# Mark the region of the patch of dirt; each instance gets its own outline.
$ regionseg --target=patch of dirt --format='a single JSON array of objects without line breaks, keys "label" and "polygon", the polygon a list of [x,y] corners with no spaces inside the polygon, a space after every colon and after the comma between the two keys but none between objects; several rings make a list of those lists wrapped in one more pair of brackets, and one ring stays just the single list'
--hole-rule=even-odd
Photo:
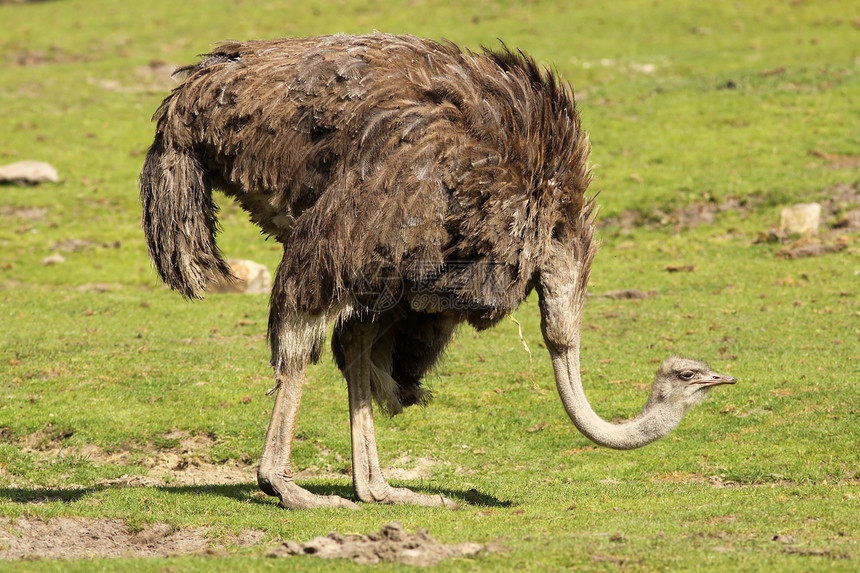
[{"label": "patch of dirt", "polygon": [[676,232],[686,229],[690,229],[703,225],[710,225],[714,224],[718,215],[723,212],[732,211],[750,212],[763,201],[755,198],[740,200],[736,198],[728,198],[721,202],[711,201],[698,201],[688,205],[678,207],[670,211],[660,208],[656,208],[650,211],[630,210],[624,211],[613,217],[605,217],[598,221],[599,227],[619,227],[624,231],[630,231],[636,228],[663,228],[670,227]]},{"label": "patch of dirt", "polygon": [[831,153],[815,149],[809,150],[810,155],[823,160],[829,163],[831,168],[836,169],[851,169],[860,166],[860,156],[854,155],[846,155],[835,153]]},{"label": "patch of dirt", "polygon": [[846,245],[841,243],[829,244],[831,245],[813,244],[802,244],[781,249],[775,254],[776,258],[792,259],[821,256],[828,253],[841,251],[845,249]]},{"label": "patch of dirt", "polygon": [[95,248],[116,249],[121,247],[121,241],[103,242],[97,242],[84,239],[69,238],[51,243],[51,249],[54,250],[74,253],[89,250]]},{"label": "patch of dirt", "polygon": [[179,82],[172,76],[179,67],[178,65],[156,59],[150,61],[148,65],[136,69],[136,73],[139,78],[162,88],[167,89],[174,87]]},{"label": "patch of dirt", "polygon": [[[244,461],[230,461],[222,464],[210,463],[207,459],[206,452],[217,441],[209,435],[194,435],[178,430],[172,430],[161,436],[167,440],[176,440],[180,445],[172,448],[157,448],[151,445],[143,448],[145,455],[141,460],[139,452],[128,450],[108,452],[95,445],[76,447],[64,445],[65,440],[74,435],[50,424],[44,428],[24,437],[17,442],[25,451],[36,452],[46,457],[76,457],[86,459],[97,465],[128,466],[142,466],[148,469],[148,475],[124,475],[118,478],[104,480],[96,485],[105,486],[151,487],[168,485],[220,485],[256,482],[256,467]],[[40,484],[25,484],[29,487],[40,488]],[[74,485],[69,488],[77,488],[81,486]]]},{"label": "patch of dirt", "polygon": [[[720,213],[732,211],[746,215],[768,203],[768,198],[764,196],[748,196],[742,199],[731,197],[720,200],[699,201],[670,210],[656,208],[649,211],[631,210],[625,211],[614,217],[605,217],[598,222],[600,227],[620,227],[622,231],[629,231],[639,227],[654,228],[664,228],[671,227],[675,232],[700,226],[713,224]],[[839,183],[819,192],[811,192],[796,199],[797,203],[815,201],[821,205],[822,228],[828,227],[834,231],[855,231],[860,229],[860,183]],[[853,156],[849,158],[852,165],[859,159]],[[840,162],[845,156],[838,156]]]},{"label": "patch of dirt", "polygon": [[[108,452],[93,444],[81,447],[68,446],[63,443],[74,434],[49,424],[44,428],[22,438],[16,442],[25,450],[51,458],[72,457],[83,458],[99,466],[142,466],[148,470],[146,475],[125,474],[117,478],[101,480],[98,486],[143,487],[198,485],[224,485],[256,482],[256,464],[250,459],[230,460],[224,463],[210,463],[206,452],[216,443],[216,438],[203,434],[192,435],[185,431],[174,429],[162,435],[163,439],[178,442],[178,446],[169,448],[157,448],[151,444],[143,448],[143,458],[140,451],[125,450]],[[388,480],[413,481],[430,479],[437,461],[427,457],[414,457],[404,454],[382,469]],[[344,479],[345,473],[336,473],[330,468],[312,466],[293,472],[296,479]],[[348,467],[348,461],[335,454],[343,467]],[[26,487],[39,488],[40,484],[27,483]],[[73,484],[70,489],[81,487]]]},{"label": "patch of dirt", "polygon": [[[161,450],[145,458],[139,463],[148,469],[148,475],[124,475],[119,478],[104,480],[97,485],[133,486],[146,487],[162,486],[166,484],[177,485],[220,485],[256,482],[256,465],[230,461],[224,464],[210,463],[195,455],[192,449],[184,452],[173,450]],[[414,481],[431,478],[431,468],[437,463],[429,458],[418,458],[412,461],[408,457],[393,461],[393,465],[382,468],[387,479],[406,481]],[[343,479],[346,475],[312,467],[294,471],[295,479]],[[92,446],[80,451],[92,452],[85,456],[102,464],[125,465],[129,462],[123,459],[127,454],[115,454],[95,453],[99,449]],[[67,449],[64,455],[69,455]]]},{"label": "patch of dirt", "polygon": [[695,272],[696,268],[696,265],[670,265],[665,266],[665,271],[670,273],[681,272]]},{"label": "patch of dirt", "polygon": [[723,478],[716,475],[705,476],[702,474],[676,471],[669,474],[656,475],[651,476],[650,481],[660,483],[693,483],[703,485],[709,485],[714,488],[721,489],[731,485],[731,482],[724,482]]},{"label": "patch of dirt", "polygon": [[92,77],[87,80],[92,85],[96,85],[108,91],[123,93],[134,93],[143,92],[158,93],[168,91],[177,85],[178,80],[172,76],[179,66],[160,60],[151,60],[147,66],[138,67],[135,71],[135,76],[132,81],[123,82],[117,79],[98,78]]},{"label": "patch of dirt", "polygon": [[[7,53],[5,58],[8,64],[20,67],[31,67],[92,61],[96,58],[93,55],[85,56],[69,53],[57,46],[52,45],[46,50],[26,50],[11,52]],[[16,3],[25,3],[23,1]]]},{"label": "patch of dirt", "polygon": [[651,298],[658,295],[657,291],[650,291],[646,292],[633,288],[628,289],[614,290],[605,292],[597,296],[607,298],[614,300],[638,300]]},{"label": "patch of dirt", "polygon": [[80,293],[93,293],[100,294],[121,289],[125,286],[120,283],[88,283],[76,286],[75,290]]},{"label": "patch of dirt", "polygon": [[405,532],[400,523],[395,521],[384,526],[378,533],[342,535],[336,532],[301,543],[287,541],[267,553],[268,557],[277,558],[303,555],[327,559],[348,559],[360,564],[374,564],[382,562],[395,562],[413,566],[432,566],[446,559],[464,557],[473,557],[482,552],[503,550],[503,548],[488,547],[481,544],[467,542],[449,545],[438,542],[422,529],[413,534]]},{"label": "patch of dirt", "polygon": [[657,483],[688,483],[702,485],[708,485],[713,488],[718,489],[780,488],[787,487],[797,487],[797,483],[789,480],[784,480],[764,481],[752,483],[741,483],[727,479],[722,475],[712,475],[706,476],[700,473],[692,473],[680,471],[676,471],[668,474],[656,474],[649,477],[650,481]]},{"label": "patch of dirt", "polygon": [[406,455],[404,455],[392,462],[391,466],[384,468],[383,472],[386,478],[395,480],[408,481],[425,480],[431,478],[431,470],[436,463],[433,459],[425,457],[419,457],[414,459]]},{"label": "patch of dirt", "polygon": [[785,553],[802,556],[823,557],[832,559],[847,560],[851,560],[851,555],[846,552],[836,552],[829,549],[807,548],[789,546],[784,549]]},{"label": "patch of dirt", "polygon": [[[170,557],[192,554],[211,554],[231,548],[244,548],[262,546],[266,533],[260,530],[247,530],[236,536],[214,537],[207,527],[176,528],[164,522],[151,524],[138,531],[133,531],[120,519],[101,518],[59,517],[48,520],[24,517],[0,517],[0,561],[43,559],[69,560],[73,559]],[[382,527],[378,533],[340,535],[336,531],[300,544],[289,539],[268,550],[266,557],[279,558],[295,556],[310,556],[327,559],[347,559],[363,564],[394,562],[415,566],[432,566],[446,559],[472,557],[482,553],[506,551],[502,546],[465,542],[454,544],[444,544],[437,541],[423,528],[412,534],[406,533],[397,521]]]},{"label": "patch of dirt", "polygon": [[149,469],[148,475],[124,475],[118,478],[103,480],[97,485],[104,486],[137,487],[156,487],[168,484],[176,486],[193,485],[224,485],[256,482],[256,467],[249,465],[240,465],[235,463],[215,464],[172,452],[159,452],[144,459],[140,464]]},{"label": "patch of dirt", "polygon": [[265,532],[257,530],[243,532],[239,537],[222,540],[217,544],[207,535],[209,530],[205,527],[181,529],[175,529],[166,523],[156,523],[134,533],[119,519],[98,519],[59,517],[46,521],[33,518],[21,517],[14,519],[0,517],[0,560],[43,559],[79,559],[129,557],[163,557],[211,551],[213,547],[241,546],[246,547],[258,544],[264,539]]},{"label": "patch of dirt", "polygon": [[4,206],[0,208],[0,216],[33,221],[43,220],[48,213],[48,209],[43,207],[27,206]]},{"label": "patch of dirt", "polygon": [[[167,449],[151,449],[151,453],[138,462],[148,469],[148,475],[125,475],[115,479],[102,481],[99,485],[138,486],[148,487],[168,484],[175,485],[218,485],[244,483],[256,481],[256,467],[240,462],[229,462],[222,464],[209,463],[206,459],[205,452],[215,444],[216,440],[210,436],[203,434],[192,435],[184,431],[175,429],[162,435],[163,439],[179,441],[179,447]],[[131,462],[129,452],[110,454],[106,453],[96,446],[89,446],[79,451],[82,455],[96,463],[108,465],[126,465]]]}]

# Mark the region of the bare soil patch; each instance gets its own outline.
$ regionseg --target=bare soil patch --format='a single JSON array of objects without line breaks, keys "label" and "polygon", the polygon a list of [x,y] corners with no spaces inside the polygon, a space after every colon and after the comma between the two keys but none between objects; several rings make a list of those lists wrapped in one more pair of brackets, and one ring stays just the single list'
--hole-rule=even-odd
[{"label": "bare soil patch", "polygon": [[145,459],[142,464],[149,469],[148,475],[124,475],[118,478],[104,480],[97,485],[104,486],[137,487],[154,487],[167,485],[179,486],[224,485],[256,482],[256,467],[248,465],[239,465],[235,463],[215,464],[172,452],[160,452]]},{"label": "bare soil patch", "polygon": [[819,244],[804,244],[796,245],[780,249],[775,255],[777,258],[792,259],[821,256],[833,252],[838,252],[844,250],[847,245],[839,243],[825,245]]},{"label": "bare soil patch", "polygon": [[237,537],[218,541],[207,537],[208,528],[175,529],[164,523],[156,523],[136,532],[131,531],[122,520],[60,517],[45,521],[38,519],[22,517],[14,519],[0,517],[0,560],[43,559],[70,559],[132,557],[161,557],[206,552],[218,547],[225,548],[232,546],[245,547],[259,544],[265,536],[264,531],[247,531]]},{"label": "bare soil patch", "polygon": [[427,531],[422,529],[413,534],[406,533],[398,521],[386,525],[378,532],[373,532],[366,535],[357,534],[341,535],[335,531],[301,544],[288,540],[270,551],[267,556],[277,558],[303,555],[327,559],[348,559],[360,564],[374,564],[382,562],[396,562],[414,566],[432,566],[446,559],[461,557],[473,557],[482,552],[498,551],[502,549],[469,542],[450,544],[443,544],[432,538]]},{"label": "bare soil patch", "polygon": [[[629,210],[612,217],[604,217],[599,222],[600,227],[618,227],[623,231],[630,231],[636,228],[671,228],[676,232],[697,227],[701,225],[713,225],[720,213],[735,212],[745,216],[771,202],[765,195],[752,195],[742,198],[730,197],[720,200],[715,199],[699,201],[672,209],[657,208],[647,211]],[[860,229],[860,183],[839,183],[821,191],[808,193],[801,197],[797,197],[797,202],[806,202],[815,201],[822,205],[822,225],[836,231],[850,231]]]},{"label": "bare soil patch", "polygon": [[0,207],[0,216],[30,221],[36,221],[43,220],[48,213],[48,209],[44,207],[30,206],[10,206],[6,206]]},{"label": "bare soil patch", "polygon": [[[215,444],[216,439],[204,434],[192,434],[179,430],[172,430],[162,435],[164,439],[176,441],[178,445],[172,448],[157,448],[150,444],[138,452],[131,449],[109,452],[95,445],[87,445],[82,447],[66,446],[63,441],[71,435],[58,432],[50,424],[43,429],[23,437],[18,443],[27,451],[51,458],[68,457],[84,459],[101,466],[129,466],[129,473],[118,478],[102,480],[97,486],[150,487],[169,485],[224,485],[256,482],[256,469],[254,465],[243,461],[229,461],[223,464],[211,463],[206,452]],[[139,475],[141,465],[148,475]],[[71,484],[67,489],[76,489],[82,486]],[[39,488],[39,484],[28,484],[27,487]]]},{"label": "bare soil patch", "polygon": [[[167,557],[192,554],[213,555],[229,549],[264,546],[265,532],[258,530],[243,531],[240,535],[216,538],[204,527],[178,529],[162,522],[152,524],[139,531],[132,531],[122,520],[105,518],[100,519],[59,517],[47,521],[28,517],[11,518],[0,518],[0,560],[123,558]],[[378,532],[342,535],[336,532],[301,543],[289,540],[269,549],[265,556],[274,558],[309,556],[327,559],[347,559],[364,564],[396,562],[414,566],[429,566],[451,558],[473,557],[481,553],[504,551],[504,547],[467,542],[448,545],[438,542],[423,529],[412,534],[405,532],[397,521],[386,525]]]},{"label": "bare soil patch", "polygon": [[629,288],[629,289],[615,290],[605,292],[597,296],[614,300],[638,300],[651,298],[657,296],[657,291],[650,291],[646,292],[633,288]]},{"label": "bare soil patch", "polygon": [[[256,464],[252,459],[230,460],[223,463],[211,463],[207,452],[216,442],[216,438],[203,434],[192,434],[176,429],[163,434],[162,438],[179,443],[176,447],[158,448],[150,444],[138,450],[131,449],[109,452],[95,445],[77,447],[64,445],[64,441],[72,435],[61,431],[49,424],[45,428],[21,438],[17,443],[26,451],[50,458],[82,458],[101,466],[129,466],[129,473],[116,478],[103,480],[95,485],[104,486],[134,487],[226,485],[256,482]],[[430,457],[414,457],[404,454],[382,469],[389,479],[404,481],[426,480],[432,478],[432,469],[438,462]],[[294,477],[298,479],[343,479],[346,474],[336,472],[330,467],[311,466],[295,471]],[[41,484],[25,483],[27,488],[39,488]],[[72,484],[65,489],[79,489],[80,485]],[[141,466],[147,470],[145,475],[139,474]],[[12,487],[20,485],[13,482]]]},{"label": "bare soil patch", "polygon": [[[237,536],[215,536],[207,527],[177,528],[162,522],[152,524],[139,531],[132,531],[123,520],[59,517],[48,520],[25,517],[0,517],[0,560],[117,558],[122,557],[161,557],[192,554],[211,554],[238,547],[271,546],[263,543],[265,532],[257,530],[246,531]],[[242,462],[217,464],[206,461],[206,453],[217,441],[211,436],[175,430],[163,434],[163,439],[175,441],[178,445],[171,448],[146,447],[144,457],[130,451],[107,452],[97,446],[63,447],[62,443],[68,436],[49,427],[23,438],[20,442],[24,449],[46,456],[78,456],[102,465],[147,467],[148,475],[124,475],[119,478],[103,480],[98,486],[121,487],[153,487],[169,485],[206,485],[250,483],[256,480],[256,466]],[[412,534],[404,533],[398,524],[390,524],[375,533],[342,535],[335,533],[303,543],[284,541],[269,552],[269,556],[308,555],[327,558],[347,558],[362,563],[389,561],[418,565],[430,565],[452,557],[472,556],[486,549],[483,545],[468,543],[449,545],[439,543],[422,530]],[[434,461],[428,458],[413,458],[404,454],[386,472],[396,479],[420,479],[429,477]],[[302,477],[345,477],[306,470]],[[80,489],[81,485],[69,484],[58,489]],[[39,488],[39,484],[27,484],[27,488]],[[61,499],[45,498],[44,503]]]},{"label": "bare soil patch", "polygon": [[831,153],[816,149],[809,150],[810,155],[823,160],[830,164],[830,167],[834,169],[851,169],[860,166],[860,156],[854,155],[847,155],[836,153]]}]

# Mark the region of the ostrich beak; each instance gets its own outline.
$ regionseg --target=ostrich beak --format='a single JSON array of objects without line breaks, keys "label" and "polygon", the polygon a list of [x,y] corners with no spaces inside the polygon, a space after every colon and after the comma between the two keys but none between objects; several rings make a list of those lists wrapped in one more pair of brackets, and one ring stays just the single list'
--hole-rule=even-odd
[{"label": "ostrich beak", "polygon": [[734,377],[713,372],[709,372],[708,374],[695,381],[694,384],[703,387],[709,387],[727,384],[735,384],[738,380]]}]

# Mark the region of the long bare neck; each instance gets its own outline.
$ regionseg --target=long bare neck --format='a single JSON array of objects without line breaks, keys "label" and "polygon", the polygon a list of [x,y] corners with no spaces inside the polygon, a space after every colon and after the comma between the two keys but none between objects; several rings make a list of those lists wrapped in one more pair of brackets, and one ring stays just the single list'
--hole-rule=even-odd
[{"label": "long bare neck", "polygon": [[580,369],[580,334],[590,268],[597,247],[592,238],[593,227],[590,220],[583,220],[577,228],[579,234],[564,244],[557,242],[551,243],[547,259],[541,267],[537,288],[541,313],[541,327],[547,347],[551,355],[558,390],[565,409],[577,429],[597,444],[616,449],[634,449],[650,443],[664,436],[678,426],[684,411],[677,405],[650,399],[639,415],[624,423],[612,424],[596,414],[587,400],[582,384]]},{"label": "long bare neck", "polygon": [[579,357],[579,334],[577,331],[573,346],[556,351],[550,350],[558,389],[564,407],[576,428],[588,438],[599,445],[620,450],[634,449],[648,444],[664,436],[677,427],[683,416],[683,410],[666,406],[649,401],[639,414],[626,422],[614,424],[602,419],[592,408],[586,397],[581,379]]}]

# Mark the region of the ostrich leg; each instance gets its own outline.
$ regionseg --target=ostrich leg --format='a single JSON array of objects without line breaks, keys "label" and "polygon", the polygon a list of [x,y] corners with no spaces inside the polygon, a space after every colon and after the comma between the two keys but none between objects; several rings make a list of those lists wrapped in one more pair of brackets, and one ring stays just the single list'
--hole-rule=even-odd
[{"label": "ostrich leg", "polygon": [[419,494],[405,488],[394,488],[386,482],[381,470],[377,450],[373,418],[371,384],[371,349],[379,328],[379,323],[350,320],[341,329],[340,338],[345,360],[344,372],[348,385],[352,446],[352,460],[354,487],[357,496],[362,501],[384,503],[459,508],[454,501],[439,495]]},{"label": "ostrich leg", "polygon": [[296,484],[293,479],[290,457],[306,368],[311,355],[317,331],[325,328],[326,317],[319,317],[316,321],[294,320],[278,329],[278,340],[273,339],[273,348],[277,349],[273,354],[277,392],[271,420],[266,436],[257,476],[260,487],[266,494],[280,498],[280,505],[288,509],[302,509],[320,507],[341,507],[360,509],[356,504],[338,496],[325,496],[314,494]]}]

